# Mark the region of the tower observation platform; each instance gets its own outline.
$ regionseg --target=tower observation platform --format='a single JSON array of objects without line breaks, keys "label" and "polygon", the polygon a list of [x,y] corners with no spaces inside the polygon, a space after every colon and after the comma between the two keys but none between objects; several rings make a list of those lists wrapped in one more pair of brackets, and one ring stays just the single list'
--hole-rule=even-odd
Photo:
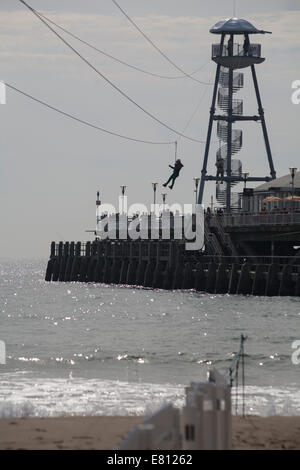
[{"label": "tower observation platform", "polygon": [[[243,68],[262,63],[265,59],[261,57],[261,44],[250,44],[249,34],[264,34],[267,32],[258,30],[252,24],[245,20],[236,18],[232,18],[230,19],[219,22],[210,29],[210,33],[222,35],[222,39],[227,34],[232,36],[232,43],[229,39],[229,44],[226,46],[221,38],[221,44],[212,44],[212,60],[224,67],[235,69]],[[233,42],[233,35],[238,36],[244,36],[245,38],[244,44],[236,43]]]}]

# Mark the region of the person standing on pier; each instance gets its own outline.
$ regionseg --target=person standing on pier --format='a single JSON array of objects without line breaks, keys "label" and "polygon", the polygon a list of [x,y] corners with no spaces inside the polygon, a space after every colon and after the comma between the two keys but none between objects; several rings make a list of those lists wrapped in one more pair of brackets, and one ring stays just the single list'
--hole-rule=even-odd
[{"label": "person standing on pier", "polygon": [[180,159],[177,159],[174,166],[170,165],[169,166],[173,171],[172,175],[170,177],[167,182],[162,185],[165,187],[172,181],[172,184],[168,187],[171,189],[173,188],[175,180],[179,175],[181,169],[184,165],[182,164]]}]

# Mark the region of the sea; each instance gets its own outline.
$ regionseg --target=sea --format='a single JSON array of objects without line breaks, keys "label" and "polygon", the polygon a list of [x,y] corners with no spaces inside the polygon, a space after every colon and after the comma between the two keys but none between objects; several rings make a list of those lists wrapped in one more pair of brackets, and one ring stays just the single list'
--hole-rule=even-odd
[{"label": "sea", "polygon": [[[240,348],[241,335],[248,337],[244,343],[245,413],[264,416],[275,415],[300,415],[300,364],[292,360],[293,343],[300,340],[300,299],[295,297],[263,297],[232,295],[213,295],[190,290],[168,291],[121,285],[82,283],[45,282],[44,277],[47,263],[45,259],[17,260],[0,259],[0,339],[6,348],[5,364],[0,364],[0,417],[44,417],[76,415],[149,415],[169,402],[181,408],[185,399],[185,387],[192,382],[206,382],[209,369],[215,368],[229,380],[229,371]],[[233,382],[232,395],[234,413],[242,413],[243,386],[240,362],[238,381]]]}]

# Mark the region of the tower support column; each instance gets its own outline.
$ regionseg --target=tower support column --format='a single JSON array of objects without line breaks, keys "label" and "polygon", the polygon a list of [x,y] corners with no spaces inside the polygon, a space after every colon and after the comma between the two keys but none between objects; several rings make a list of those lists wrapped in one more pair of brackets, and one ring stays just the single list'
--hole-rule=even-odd
[{"label": "tower support column", "polygon": [[[201,173],[201,179],[199,191],[198,196],[198,204],[202,204],[204,190],[206,173],[207,173],[207,164],[209,152],[213,122],[215,113],[215,109],[217,93],[219,81],[221,64],[218,64],[217,67],[215,79],[211,108],[210,109],[210,116],[207,135],[203,165]],[[225,34],[223,34],[221,40],[220,46],[220,50],[222,50],[224,42]]]},{"label": "tower support column", "polygon": [[264,110],[262,106],[262,103],[259,90],[257,79],[255,67],[254,65],[251,65],[251,69],[253,81],[257,99],[258,106],[258,110],[261,120],[261,122],[263,133],[269,164],[271,177],[274,179],[276,178],[276,173],[273,162],[271,150],[268,136],[267,129],[264,116]]}]

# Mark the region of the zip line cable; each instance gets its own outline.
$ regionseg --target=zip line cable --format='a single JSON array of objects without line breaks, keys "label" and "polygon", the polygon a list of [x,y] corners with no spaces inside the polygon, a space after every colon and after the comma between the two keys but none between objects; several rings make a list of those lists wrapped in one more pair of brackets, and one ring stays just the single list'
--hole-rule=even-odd
[{"label": "zip line cable", "polygon": [[157,52],[165,58],[170,64],[187,77],[199,83],[204,85],[208,85],[212,83],[201,81],[193,77],[192,74],[188,74],[168,57],[142,30],[133,20],[121,7],[116,1],[117,0],[111,0],[114,4],[122,13],[134,27],[146,40],[148,42],[154,47]]},{"label": "zip line cable", "polygon": [[[198,111],[204,99],[207,92],[207,87],[202,94],[198,103],[192,114],[183,130],[182,129],[182,133],[185,133],[186,130],[189,126],[194,117]],[[177,142],[179,142],[181,138],[181,135],[177,140]]]},{"label": "zip line cable", "polygon": [[[48,17],[36,10],[35,10],[38,14],[40,16],[50,23],[64,32],[75,39],[99,53],[119,63],[135,70],[151,76],[157,77],[163,79],[168,79],[173,80],[186,78],[186,75],[175,76],[171,76],[163,75],[148,71],[141,68],[128,63],[102,50],[81,38],[65,28],[61,26],[52,20]],[[210,61],[209,59],[208,61],[196,70],[189,75],[193,75],[197,73],[205,67]]]},{"label": "zip line cable", "polygon": [[162,121],[150,112],[148,111],[140,105],[122,90],[103,74],[83,56],[69,43],[42,18],[34,9],[23,0],[19,0],[19,2],[26,6],[32,13],[50,29],[53,33],[83,61],[91,68],[108,83],[117,91],[124,97],[142,111],[155,121],[169,130],[178,135],[188,140],[199,143],[206,143],[204,141],[187,136],[173,128],[167,124]]},{"label": "zip line cable", "polygon": [[170,144],[174,145],[174,141],[166,142],[161,142],[149,141],[130,137],[108,130],[77,117],[71,114],[53,106],[27,93],[8,83],[5,83],[6,86],[11,89],[42,105],[62,115],[80,123],[105,133],[124,139],[136,142],[148,144],[159,145],[170,145]]}]

